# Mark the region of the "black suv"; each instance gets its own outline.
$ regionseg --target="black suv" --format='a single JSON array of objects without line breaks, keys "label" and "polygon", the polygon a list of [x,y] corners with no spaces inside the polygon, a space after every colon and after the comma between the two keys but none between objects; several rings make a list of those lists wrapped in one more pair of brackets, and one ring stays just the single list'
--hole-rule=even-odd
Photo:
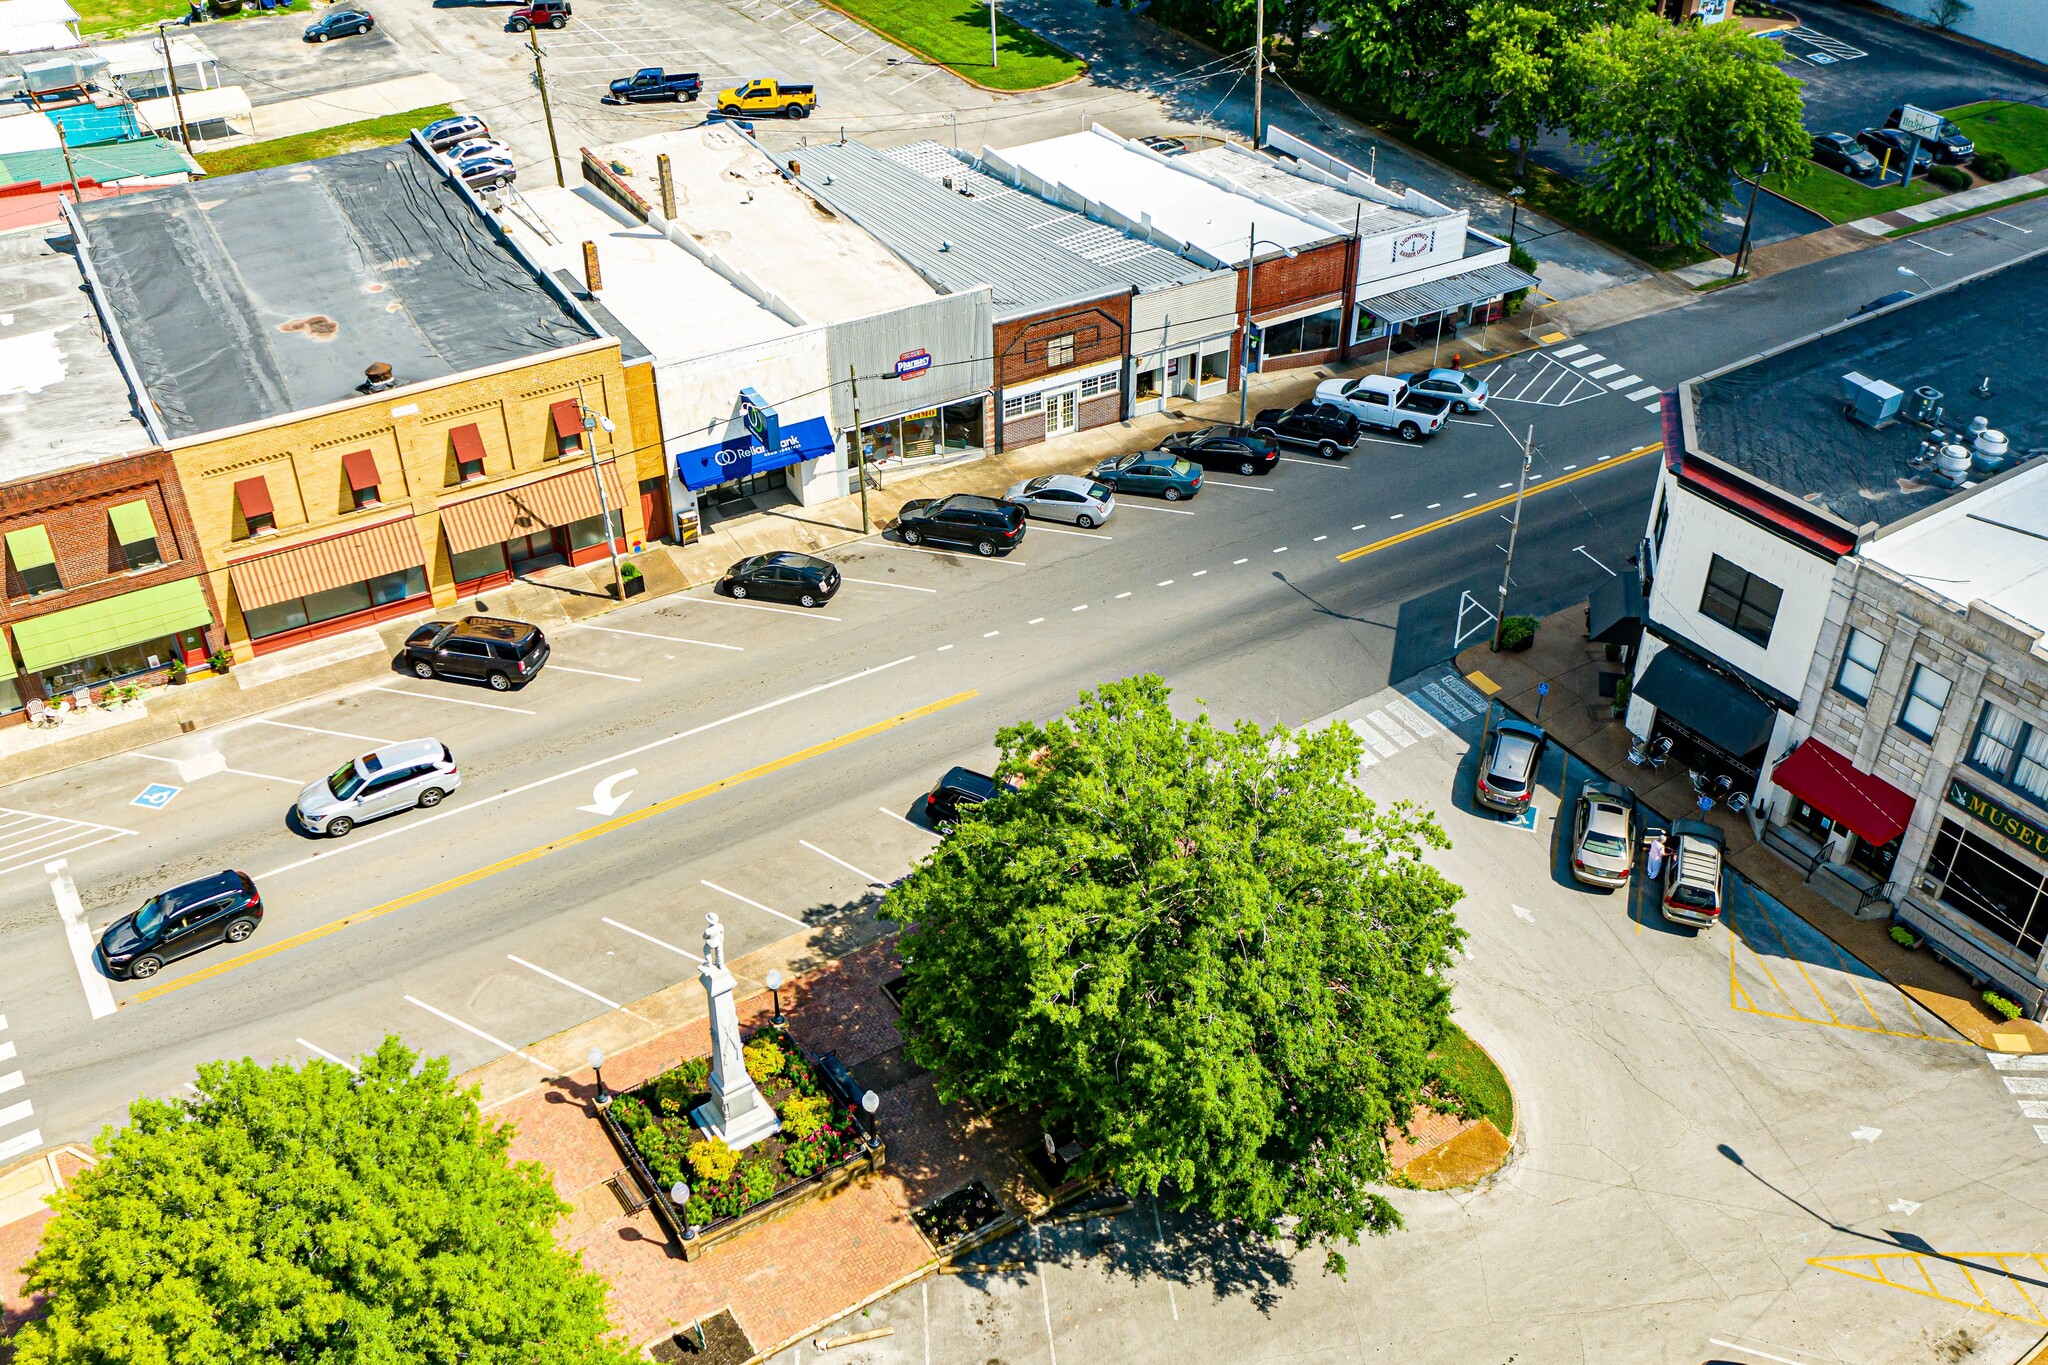
[{"label": "black suv", "polygon": [[1288,409],[1269,409],[1259,412],[1255,420],[1255,429],[1272,439],[1315,449],[1323,458],[1334,459],[1351,452],[1361,433],[1361,424],[1354,415],[1337,406],[1308,400]]},{"label": "black suv", "polygon": [[841,584],[841,575],[835,565],[823,559],[797,552],[774,552],[751,556],[734,563],[719,583],[718,590],[738,600],[753,596],[786,600],[808,607],[821,606],[832,598]]},{"label": "black suv", "polygon": [[957,822],[963,809],[979,805],[991,799],[998,791],[999,785],[995,778],[961,767],[950,768],[925,798],[925,816],[933,826],[948,826]]},{"label": "black suv", "polygon": [[1173,434],[1162,440],[1157,448],[1170,454],[1183,457],[1208,469],[1234,470],[1242,476],[1269,474],[1278,464],[1278,448],[1272,440],[1250,428],[1220,424]]},{"label": "black suv", "polygon": [[101,937],[98,952],[105,973],[118,979],[144,979],[154,976],[166,963],[223,942],[242,943],[252,936],[262,918],[262,905],[254,881],[244,873],[228,870],[153,895],[136,911],[112,923]]},{"label": "black suv", "polygon": [[1025,538],[1026,512],[1021,506],[1007,501],[969,494],[954,494],[938,500],[918,499],[905,503],[898,517],[897,528],[903,542],[913,546],[926,542],[969,548],[985,556],[1014,549]]},{"label": "black suv", "polygon": [[407,639],[402,653],[407,666],[417,676],[425,680],[440,676],[484,681],[501,693],[531,680],[543,667],[551,652],[543,633],[534,625],[506,619],[470,615],[458,623],[438,621],[419,626]]},{"label": "black suv", "polygon": [[[1975,155],[1974,141],[1951,120],[1942,117],[1935,137],[1921,139],[1921,146],[1931,149],[1937,160],[1951,164],[1960,164],[1971,160]],[[1903,107],[1893,107],[1885,122],[1886,129],[1898,129],[1903,116]]]}]

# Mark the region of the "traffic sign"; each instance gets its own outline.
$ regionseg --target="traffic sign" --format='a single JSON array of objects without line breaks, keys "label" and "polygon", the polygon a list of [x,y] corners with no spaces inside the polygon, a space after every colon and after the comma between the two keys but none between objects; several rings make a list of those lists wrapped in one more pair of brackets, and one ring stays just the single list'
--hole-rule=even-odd
[{"label": "traffic sign", "polygon": [[1547,697],[1550,691],[1550,684],[1546,681],[1538,683],[1536,691],[1539,697]]},{"label": "traffic sign", "polygon": [[164,808],[180,791],[180,787],[157,783],[152,783],[133,799],[131,804],[158,809]]}]

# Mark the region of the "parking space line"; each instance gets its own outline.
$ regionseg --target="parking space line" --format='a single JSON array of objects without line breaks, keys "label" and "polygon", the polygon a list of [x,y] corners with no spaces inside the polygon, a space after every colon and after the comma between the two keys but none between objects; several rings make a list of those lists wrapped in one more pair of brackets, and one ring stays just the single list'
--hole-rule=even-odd
[{"label": "parking space line", "polygon": [[1204,481],[1206,486],[1217,486],[1247,491],[1254,491],[1264,493],[1274,493],[1274,488],[1233,483],[1217,479],[1211,478]]},{"label": "parking space line", "polygon": [[553,1070],[549,1065],[517,1048],[422,1001],[407,993],[404,998],[409,1002],[511,1055],[515,1055],[544,1070]]},{"label": "parking space line", "polygon": [[301,1037],[294,1039],[298,1044],[321,1058],[344,1067],[352,1073],[359,1073],[359,1069],[355,1064],[325,1050]]},{"label": "parking space line", "polygon": [[467,699],[447,697],[436,694],[418,692],[392,686],[378,685],[370,690],[408,697],[431,700],[505,712],[529,715],[536,714],[533,710],[480,702]]},{"label": "parking space line", "polygon": [[515,955],[507,954],[507,959],[565,987],[597,1001],[611,1009],[628,1015],[644,1022],[653,1022],[623,1005]]},{"label": "parking space line", "polygon": [[1155,506],[1148,503],[1137,502],[1119,503],[1120,508],[1159,512],[1187,516],[1197,515],[1193,510]]},{"label": "parking space line", "polygon": [[708,642],[686,637],[678,637],[649,632],[637,631],[577,622],[579,628],[630,637],[654,639],[672,643],[680,643],[735,652],[743,652],[745,647],[715,642]]},{"label": "parking space line", "polygon": [[805,840],[800,839],[799,843],[806,848],[852,872],[875,885],[886,885],[886,881]]},{"label": "parking space line", "polygon": [[1021,568],[1029,567],[1024,563],[1010,559],[940,550],[919,546],[900,545],[889,541],[877,541],[876,545],[896,551],[941,556],[990,564]]},{"label": "parking space line", "polygon": [[1033,525],[1032,530],[1043,533],[1061,534],[1100,540],[1112,540],[1111,536],[1099,533],[1067,528],[1054,527],[1042,525]]},{"label": "parking space line", "polygon": [[1310,459],[1295,457],[1279,456],[1280,461],[1302,464],[1326,469],[1348,471],[1349,467],[1336,460]]},{"label": "parking space line", "polygon": [[128,835],[129,831],[109,832],[87,839],[84,843],[72,842],[90,831],[61,836],[49,843],[34,843],[18,851],[0,855],[0,875],[20,870],[60,853],[67,858],[94,846]]},{"label": "parking space line", "polygon": [[890,583],[877,580],[871,580],[842,575],[843,581],[872,586],[877,586],[933,594],[939,593],[939,589],[915,585]]},{"label": "parking space line", "polygon": [[605,916],[602,921],[614,928],[642,939],[657,946],[701,964],[703,959],[697,955],[644,932]]},{"label": "parking space line", "polygon": [[387,739],[316,727],[265,719],[260,719],[253,722],[257,724],[362,741],[380,745],[393,742]]},{"label": "parking space line", "polygon": [[699,879],[702,885],[733,899],[798,926],[807,929],[813,926],[798,918],[774,909],[705,879]]},{"label": "parking space line", "polygon": [[928,835],[933,833],[899,812],[893,811],[886,807],[878,806],[877,809],[883,814]]},{"label": "parking space line", "polygon": [[808,609],[774,607],[752,602],[730,600],[714,596],[704,597],[679,594],[665,600],[665,604],[710,605],[792,616],[802,619],[837,621],[841,619]]},{"label": "parking space line", "polygon": [[631,683],[638,683],[643,680],[636,677],[573,667],[551,661],[550,665],[554,670],[584,676],[590,676]]}]

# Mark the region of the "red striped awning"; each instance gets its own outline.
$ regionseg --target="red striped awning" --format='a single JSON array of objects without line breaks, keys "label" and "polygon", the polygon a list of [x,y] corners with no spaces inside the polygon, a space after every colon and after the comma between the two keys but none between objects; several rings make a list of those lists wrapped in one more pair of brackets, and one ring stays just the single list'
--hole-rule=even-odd
[{"label": "red striped awning", "polygon": [[1858,770],[1849,759],[1816,738],[1808,738],[1777,764],[1770,781],[1850,830],[1866,843],[1882,847],[1900,835],[1911,820],[1916,798],[1881,778]]},{"label": "red striped awning", "polygon": [[412,518],[408,516],[371,527],[231,562],[228,567],[238,600],[245,611],[411,569],[422,568],[422,547]]}]

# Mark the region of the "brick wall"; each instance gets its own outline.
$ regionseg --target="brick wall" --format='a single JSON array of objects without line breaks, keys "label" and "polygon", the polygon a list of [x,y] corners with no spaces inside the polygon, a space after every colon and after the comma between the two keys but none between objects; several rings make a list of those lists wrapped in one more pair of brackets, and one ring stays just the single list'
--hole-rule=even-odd
[{"label": "brick wall", "polygon": [[1121,419],[1121,396],[1113,392],[1082,401],[1078,406],[1077,416],[1079,428],[1083,430],[1115,423]]},{"label": "brick wall", "polygon": [[[994,327],[995,379],[999,387],[1016,387],[1064,370],[1127,357],[1130,326],[1130,296],[1128,292],[1030,317],[998,322]],[[1072,337],[1071,357],[1056,365],[1048,362],[1049,343],[1064,337]]]},{"label": "brick wall", "polygon": [[1003,449],[1008,450],[1039,443],[1046,439],[1044,418],[1042,412],[1026,414],[1003,423],[1001,436]]},{"label": "brick wall", "polygon": [[[1245,275],[1253,274],[1252,314],[1254,321],[1277,314],[1295,312],[1319,304],[1344,305],[1349,297],[1352,266],[1352,243],[1347,239],[1302,251],[1295,257],[1260,262],[1254,272],[1240,271],[1237,301],[1240,312],[1245,308]],[[1342,355],[1342,345],[1331,349],[1271,359],[1262,367],[1267,371],[1324,364]],[[1232,374],[1241,369],[1242,334],[1233,340]],[[1340,340],[1349,326],[1348,308],[1340,330]]]}]

